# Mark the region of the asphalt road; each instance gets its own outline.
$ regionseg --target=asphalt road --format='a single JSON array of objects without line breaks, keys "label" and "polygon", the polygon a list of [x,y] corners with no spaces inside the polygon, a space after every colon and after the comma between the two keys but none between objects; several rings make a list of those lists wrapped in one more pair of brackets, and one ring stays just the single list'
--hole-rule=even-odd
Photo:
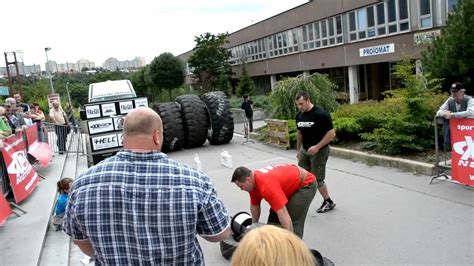
[{"label": "asphalt road", "polygon": [[[394,169],[367,165],[330,157],[328,164],[326,179],[331,197],[337,205],[333,211],[319,215],[315,211],[322,201],[319,193],[315,196],[306,221],[304,240],[310,248],[315,248],[338,265],[359,264],[381,265],[386,264],[413,264],[474,265],[474,188],[448,182],[436,181],[429,186],[430,177],[411,174]],[[252,169],[278,163],[296,163],[295,151],[279,150],[260,143],[242,143],[245,139],[235,136],[230,144],[219,146],[206,145],[200,148],[170,153],[171,158],[194,165],[193,158],[197,152],[203,164],[203,169],[212,179],[222,200],[232,215],[242,211],[249,211],[249,196],[229,181],[235,167],[243,165]],[[229,265],[221,255],[218,243],[210,243],[200,239],[207,265]],[[233,168],[226,168],[220,164],[220,152],[226,148],[232,156]],[[266,222],[268,206],[265,202],[262,206],[261,222]]]}]

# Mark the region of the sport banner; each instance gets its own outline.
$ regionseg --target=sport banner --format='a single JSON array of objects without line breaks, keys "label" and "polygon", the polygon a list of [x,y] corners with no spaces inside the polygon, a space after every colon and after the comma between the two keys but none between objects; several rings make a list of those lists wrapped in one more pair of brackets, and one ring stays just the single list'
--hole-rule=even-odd
[{"label": "sport banner", "polygon": [[12,210],[4,197],[4,196],[0,189],[0,226],[3,226],[5,222],[8,218],[12,212]]},{"label": "sport banner", "polygon": [[37,124],[35,123],[32,127],[28,128],[26,132],[28,147],[28,153],[30,154],[37,159],[40,163],[42,167],[46,167],[49,163],[52,158],[53,154],[52,150],[48,144],[43,142],[40,142],[37,140],[38,132]]},{"label": "sport banner", "polygon": [[450,119],[450,125],[452,149],[452,170],[452,179],[464,184],[471,186],[474,186],[474,119]]},{"label": "sport banner", "polygon": [[14,195],[16,204],[20,202],[30,195],[36,186],[39,180],[38,176],[31,165],[28,160],[22,135],[15,135],[8,138],[3,141],[4,146],[2,152],[5,163]]}]

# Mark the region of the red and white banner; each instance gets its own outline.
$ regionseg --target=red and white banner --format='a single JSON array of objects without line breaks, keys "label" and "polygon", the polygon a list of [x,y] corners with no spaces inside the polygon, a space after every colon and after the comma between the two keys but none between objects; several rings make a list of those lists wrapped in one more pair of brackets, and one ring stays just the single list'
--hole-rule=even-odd
[{"label": "red and white banner", "polygon": [[36,186],[39,180],[38,176],[31,165],[28,160],[22,135],[15,135],[3,140],[3,146],[2,153],[9,177],[11,186],[13,191],[16,203],[20,202],[30,195]]},{"label": "red and white banner", "polygon": [[12,212],[12,210],[4,197],[4,196],[0,189],[0,226],[3,226],[5,222],[8,218]]},{"label": "red and white banner", "polygon": [[453,180],[457,180],[459,182],[470,186],[474,186],[474,119],[450,119],[450,125],[452,149],[452,172],[451,176]]},{"label": "red and white banner", "polygon": [[52,149],[50,147],[47,143],[37,141],[38,131],[37,124],[35,123],[32,127],[28,128],[26,132],[28,147],[28,153],[30,154],[37,159],[40,163],[42,167],[46,167],[52,159],[53,153]]}]

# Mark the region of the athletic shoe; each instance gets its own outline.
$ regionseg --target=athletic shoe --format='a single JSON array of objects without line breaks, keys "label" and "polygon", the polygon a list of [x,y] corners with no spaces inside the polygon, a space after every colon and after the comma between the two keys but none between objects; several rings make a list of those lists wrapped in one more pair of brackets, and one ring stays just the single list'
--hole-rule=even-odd
[{"label": "athletic shoe", "polygon": [[329,211],[333,209],[337,205],[334,203],[330,203],[326,201],[324,201],[320,207],[321,208],[318,208],[316,212],[319,213],[324,213]]}]

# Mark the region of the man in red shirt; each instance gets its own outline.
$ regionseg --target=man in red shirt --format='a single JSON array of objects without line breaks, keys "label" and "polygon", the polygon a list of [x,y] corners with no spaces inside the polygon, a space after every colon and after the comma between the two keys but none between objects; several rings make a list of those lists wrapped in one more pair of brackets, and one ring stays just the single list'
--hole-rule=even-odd
[{"label": "man in red shirt", "polygon": [[260,203],[263,198],[268,202],[271,208],[267,224],[280,224],[285,228],[293,232],[301,238],[303,237],[304,225],[307,213],[310,205],[315,195],[317,189],[315,176],[297,165],[282,164],[265,167],[257,170],[251,170],[243,166],[239,167],[234,171],[231,182],[233,182],[242,190],[249,192],[250,196],[250,210],[252,217],[252,222],[254,223],[259,221],[261,210]]}]

